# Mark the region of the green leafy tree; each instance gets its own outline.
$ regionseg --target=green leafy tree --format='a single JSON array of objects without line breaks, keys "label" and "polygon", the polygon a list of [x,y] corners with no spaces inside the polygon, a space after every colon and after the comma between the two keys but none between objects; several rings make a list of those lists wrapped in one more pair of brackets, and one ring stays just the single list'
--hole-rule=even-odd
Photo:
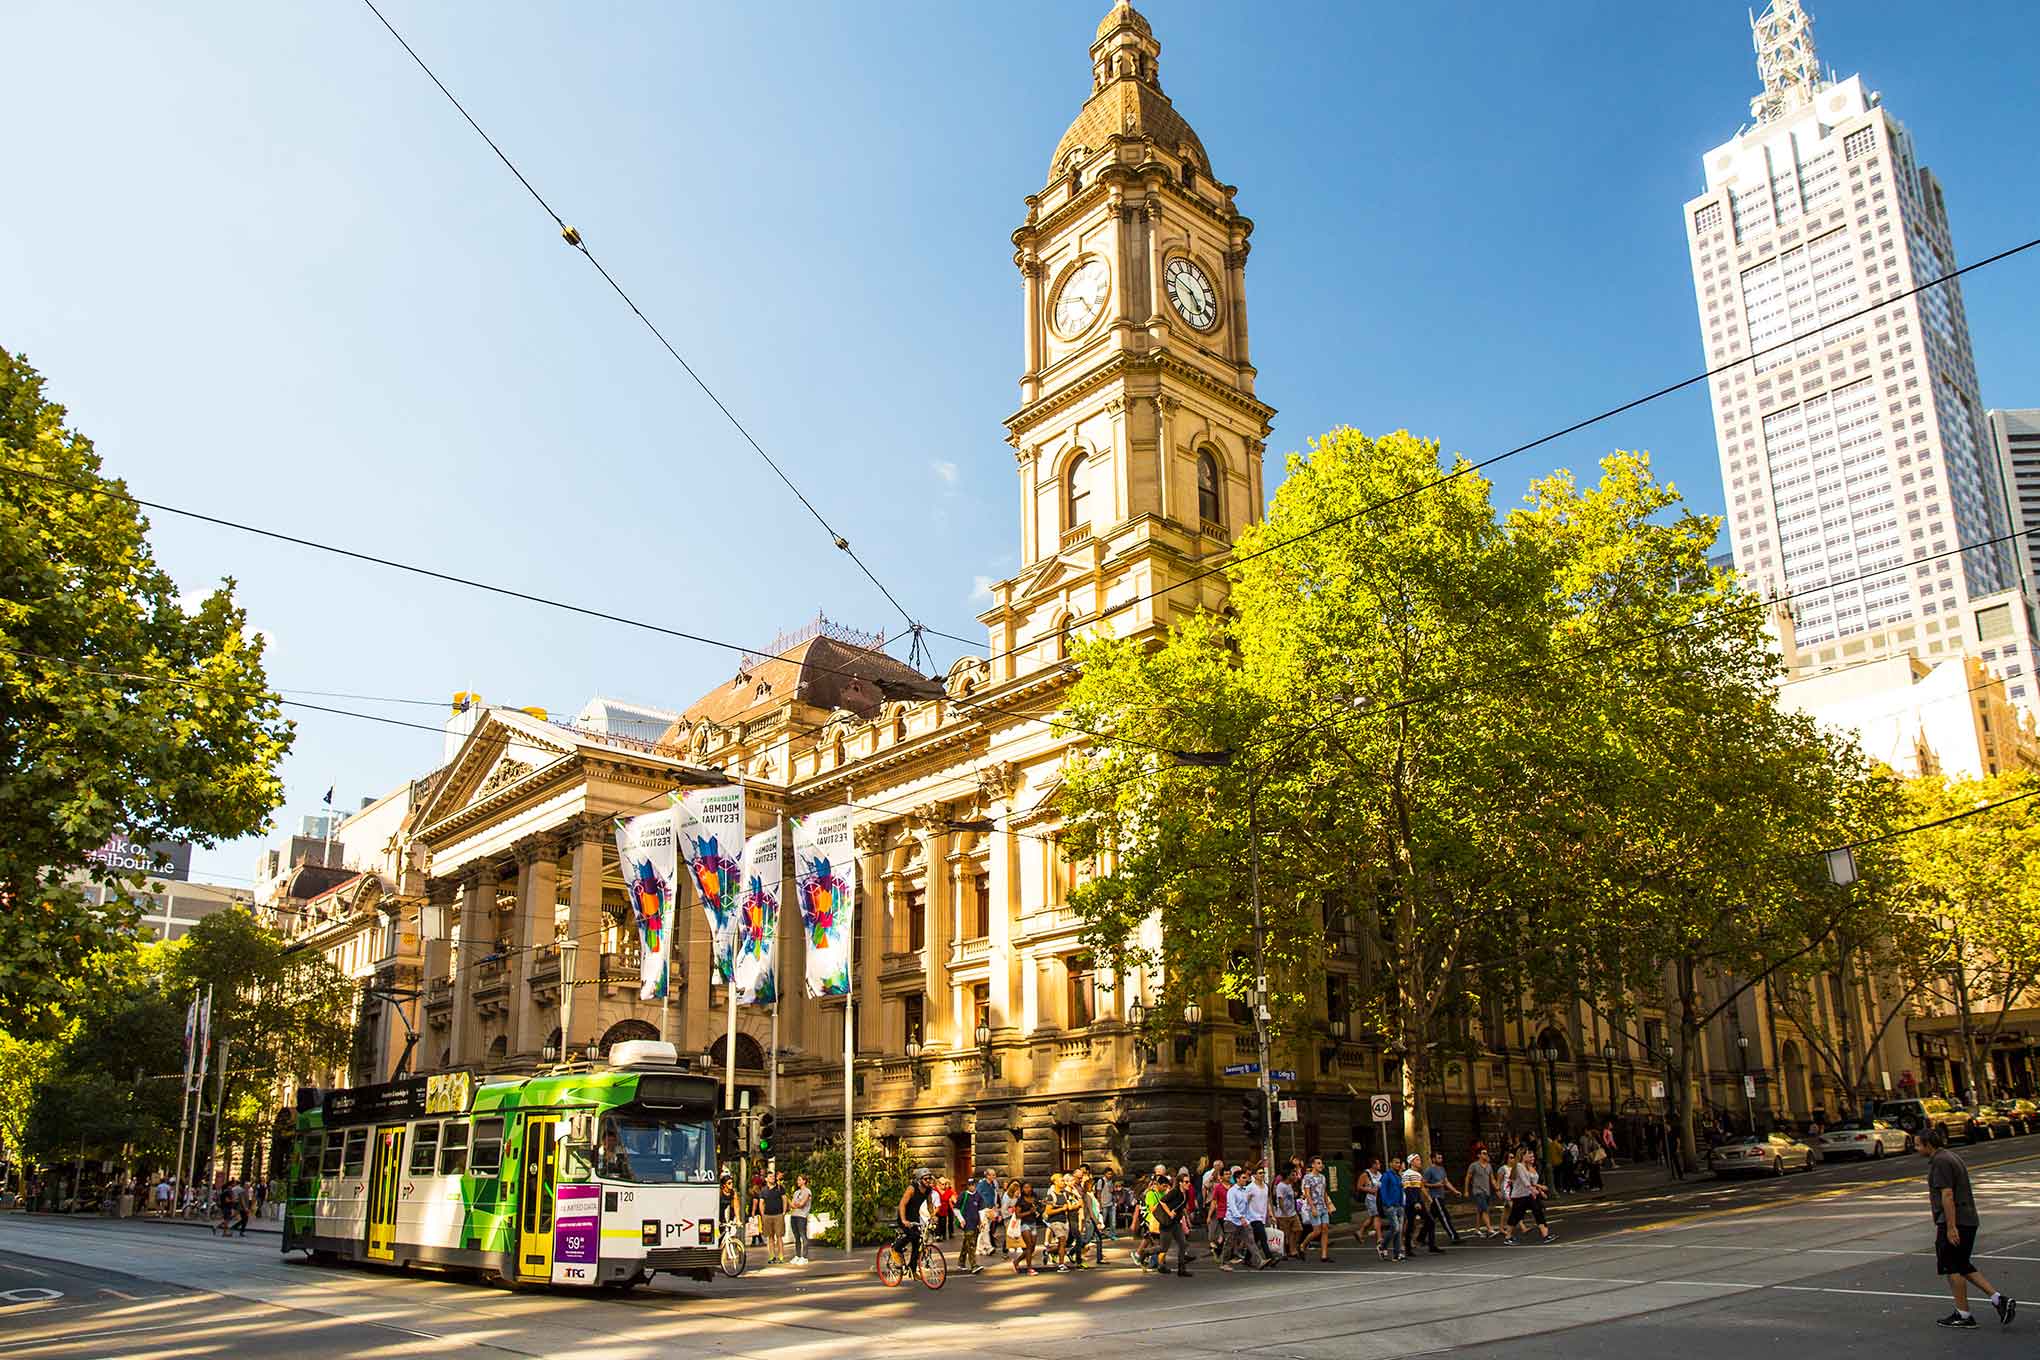
[{"label": "green leafy tree", "polygon": [[[1438,445],[1403,432],[1377,439],[1340,429],[1294,458],[1265,523],[1239,539],[1229,616],[1190,619],[1153,652],[1112,640],[1087,643],[1070,705],[1077,722],[1110,734],[1065,777],[1065,853],[1098,859],[1102,872],[1071,896],[1092,946],[1121,966],[1144,967],[1163,984],[1162,1016],[1213,990],[1242,997],[1254,973],[1250,887],[1258,867],[1272,1024],[1293,1043],[1316,1024],[1328,931],[1357,939],[1363,964],[1350,1000],[1357,1028],[1398,1058],[1412,1139],[1429,1140],[1429,1100],[1449,1057],[1469,1044],[1466,1018],[1522,956],[1534,913],[1565,898],[1602,731],[1584,719],[1562,666],[1565,631],[1578,610],[1562,578],[1563,556],[1592,548],[1498,522],[1487,484],[1457,460],[1442,485]],[[1231,750],[1222,769],[1185,768],[1166,751]]]},{"label": "green leafy tree", "polygon": [[278,932],[256,921],[246,910],[234,906],[205,916],[167,950],[162,989],[180,1017],[189,998],[212,991],[213,1038],[227,1053],[225,1084],[221,1088],[216,1048],[206,1095],[208,1107],[224,1093],[221,1139],[262,1137],[273,1109],[272,1094],[281,1078],[308,1079],[320,1071],[344,1064],[351,1050],[358,993],[356,985],[319,952],[292,948]]},{"label": "green leafy tree", "polygon": [[1990,1065],[1983,1060],[2012,1010],[2040,984],[2040,798],[2025,798],[2002,807],[1990,807],[2040,790],[2040,777],[2028,771],[2012,771],[1980,779],[1952,780],[1930,775],[1907,782],[1904,807],[1914,830],[1890,843],[1918,926],[1935,940],[1938,965],[1927,978],[1927,992],[1955,1013],[1966,1073],[1984,1100],[1995,1095]]},{"label": "green leafy tree", "polygon": [[26,1136],[36,1095],[44,1084],[52,1067],[56,1048],[55,1041],[47,1038],[19,1038],[0,1031],[0,1143],[15,1173],[15,1187],[18,1194],[23,1188],[26,1157]]},{"label": "green leafy tree", "polygon": [[68,1007],[69,1019],[34,1102],[29,1143],[32,1154],[56,1163],[82,1148],[88,1158],[120,1159],[135,1167],[174,1166],[182,1084],[184,1008],[162,992],[163,946],[152,946],[135,955],[113,955],[119,966],[102,968],[89,987],[80,989]]},{"label": "green leafy tree", "polygon": [[[905,1147],[892,1145],[880,1136],[873,1124],[867,1121],[853,1125],[853,1207],[857,1243],[874,1244],[890,1238],[897,1209],[914,1167]],[[807,1174],[814,1197],[811,1211],[830,1216],[835,1226],[813,1239],[823,1245],[842,1246],[843,1164],[842,1142],[839,1136],[791,1160],[785,1174],[789,1185],[795,1175]]]},{"label": "green leafy tree", "polygon": [[123,483],[105,480],[91,440],[64,425],[64,409],[44,396],[42,378],[18,356],[0,349],[0,1026],[17,1033],[52,1022],[66,984],[86,958],[117,940],[133,913],[91,908],[61,880],[83,869],[108,882],[115,876],[85,858],[118,830],[140,841],[189,839],[206,846],[258,830],[282,798],[277,768],[292,738],[263,672],[261,639],[248,633],[229,580],[189,611],[149,550],[146,521],[132,504],[79,487],[124,491]]},{"label": "green leafy tree", "polygon": [[1529,506],[1510,518],[1514,533],[1545,542],[1560,567],[1554,585],[1571,606],[1558,640],[1579,736],[1577,823],[1564,902],[1540,913],[1526,951],[1531,995],[1551,1005],[1585,1001],[1625,1021],[1640,998],[1657,998],[1678,1040],[1666,1055],[1675,1121],[1692,1156],[1695,1072],[1701,1032],[1754,986],[1818,948],[1844,917],[1848,900],[1825,881],[1822,848],[1851,839],[1848,816],[1869,771],[1859,751],[1776,704],[1777,661],[1763,628],[1765,608],[1705,560],[1719,523],[1684,511],[1673,488],[1654,482],[1640,459],[1609,460],[1600,485],[1582,492],[1564,474],[1538,483]]}]

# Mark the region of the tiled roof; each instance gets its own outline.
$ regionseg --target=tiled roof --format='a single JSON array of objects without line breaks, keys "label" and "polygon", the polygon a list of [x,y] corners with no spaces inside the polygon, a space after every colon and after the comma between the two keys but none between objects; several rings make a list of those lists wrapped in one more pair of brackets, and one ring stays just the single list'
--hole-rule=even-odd
[{"label": "tiled roof", "polygon": [[1047,177],[1052,180],[1066,172],[1065,155],[1079,146],[1095,152],[1105,146],[1107,138],[1114,134],[1143,138],[1174,154],[1186,145],[1193,150],[1198,165],[1209,173],[1210,160],[1196,134],[1158,87],[1129,76],[1122,76],[1097,91],[1086,103],[1057,146]]}]

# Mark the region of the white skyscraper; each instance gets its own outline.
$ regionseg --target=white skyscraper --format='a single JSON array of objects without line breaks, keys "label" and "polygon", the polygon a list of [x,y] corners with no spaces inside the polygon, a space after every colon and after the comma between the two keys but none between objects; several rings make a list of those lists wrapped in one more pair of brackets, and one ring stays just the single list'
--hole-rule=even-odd
[{"label": "white skyscraper", "polygon": [[1858,77],[1824,78],[1815,58],[1810,20],[1797,0],[1775,0],[1752,24],[1763,91],[1750,104],[1754,121],[1704,157],[1705,192],[1686,203],[1686,226],[1708,366],[1756,355],[1714,376],[1710,387],[1735,564],[1753,591],[1792,597],[1784,634],[1787,665],[1802,674],[1907,651],[1931,660],[1974,648],[1978,629],[1969,607],[2020,585],[2011,543],[1922,561],[2008,532],[2002,484],[1985,426],[1962,299],[1955,283],[1942,284],[1811,335],[1820,324],[1858,313],[1957,267],[1940,184],[1917,160],[1910,136]]}]

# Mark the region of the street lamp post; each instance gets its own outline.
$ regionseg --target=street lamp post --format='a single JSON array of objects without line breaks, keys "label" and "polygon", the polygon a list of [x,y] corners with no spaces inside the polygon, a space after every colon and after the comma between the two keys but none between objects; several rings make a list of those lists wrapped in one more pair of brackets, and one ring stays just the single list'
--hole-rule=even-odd
[{"label": "street lamp post", "polygon": [[1554,1117],[1558,1114],[1560,1107],[1556,1071],[1556,1063],[1559,1053],[1555,1045],[1546,1044],[1541,1053],[1548,1067],[1552,1110]]},{"label": "street lamp post", "polygon": [[976,1026],[973,1036],[980,1052],[981,1068],[981,1084],[988,1084],[992,1073],[992,1065],[991,1048],[992,1032],[988,1023],[982,1020]]},{"label": "street lamp post", "polygon": [[1843,1090],[1841,1104],[1843,1118],[1854,1117],[1855,1084],[1854,1079],[1854,1070],[1851,1060],[1851,1040],[1845,1029],[1839,1042],[1843,1080]]},{"label": "street lamp post", "polygon": [[1754,1117],[1754,1106],[1752,1084],[1749,1077],[1747,1059],[1749,1040],[1747,1035],[1737,1034],[1736,1040],[1739,1056],[1739,1067],[1746,1107],[1747,1132],[1754,1135],[1756,1131]]},{"label": "street lamp post", "polygon": [[1613,1068],[1617,1048],[1611,1039],[1603,1044],[1602,1053],[1606,1067],[1606,1084],[1608,1104],[1608,1117],[1612,1121],[1617,1105]]},{"label": "street lamp post", "polygon": [[1194,1000],[1184,1006],[1183,1019],[1187,1032],[1176,1039],[1176,1059],[1179,1064],[1187,1063],[1199,1040],[1198,1032],[1203,1017],[1201,1006]]},{"label": "street lamp post", "polygon": [[1541,1164],[1543,1160],[1543,1148],[1546,1129],[1545,1125],[1543,1073],[1538,1063],[1541,1051],[1534,1045],[1528,1045],[1525,1050],[1532,1069],[1536,1115],[1535,1138],[1537,1161]]}]

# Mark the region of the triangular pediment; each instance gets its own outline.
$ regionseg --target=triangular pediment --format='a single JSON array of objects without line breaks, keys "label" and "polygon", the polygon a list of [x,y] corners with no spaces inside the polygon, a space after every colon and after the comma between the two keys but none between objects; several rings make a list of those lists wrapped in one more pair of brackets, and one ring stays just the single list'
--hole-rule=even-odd
[{"label": "triangular pediment", "polygon": [[556,735],[546,730],[548,725],[520,712],[491,709],[484,713],[461,746],[417,822],[421,826],[429,826],[522,781],[540,769],[572,754],[574,743],[563,732]]},{"label": "triangular pediment", "polygon": [[1015,578],[1009,604],[1013,607],[1022,607],[1033,601],[1060,593],[1072,583],[1090,578],[1093,574],[1089,563],[1075,564],[1061,557],[1044,559],[1029,571]]}]

